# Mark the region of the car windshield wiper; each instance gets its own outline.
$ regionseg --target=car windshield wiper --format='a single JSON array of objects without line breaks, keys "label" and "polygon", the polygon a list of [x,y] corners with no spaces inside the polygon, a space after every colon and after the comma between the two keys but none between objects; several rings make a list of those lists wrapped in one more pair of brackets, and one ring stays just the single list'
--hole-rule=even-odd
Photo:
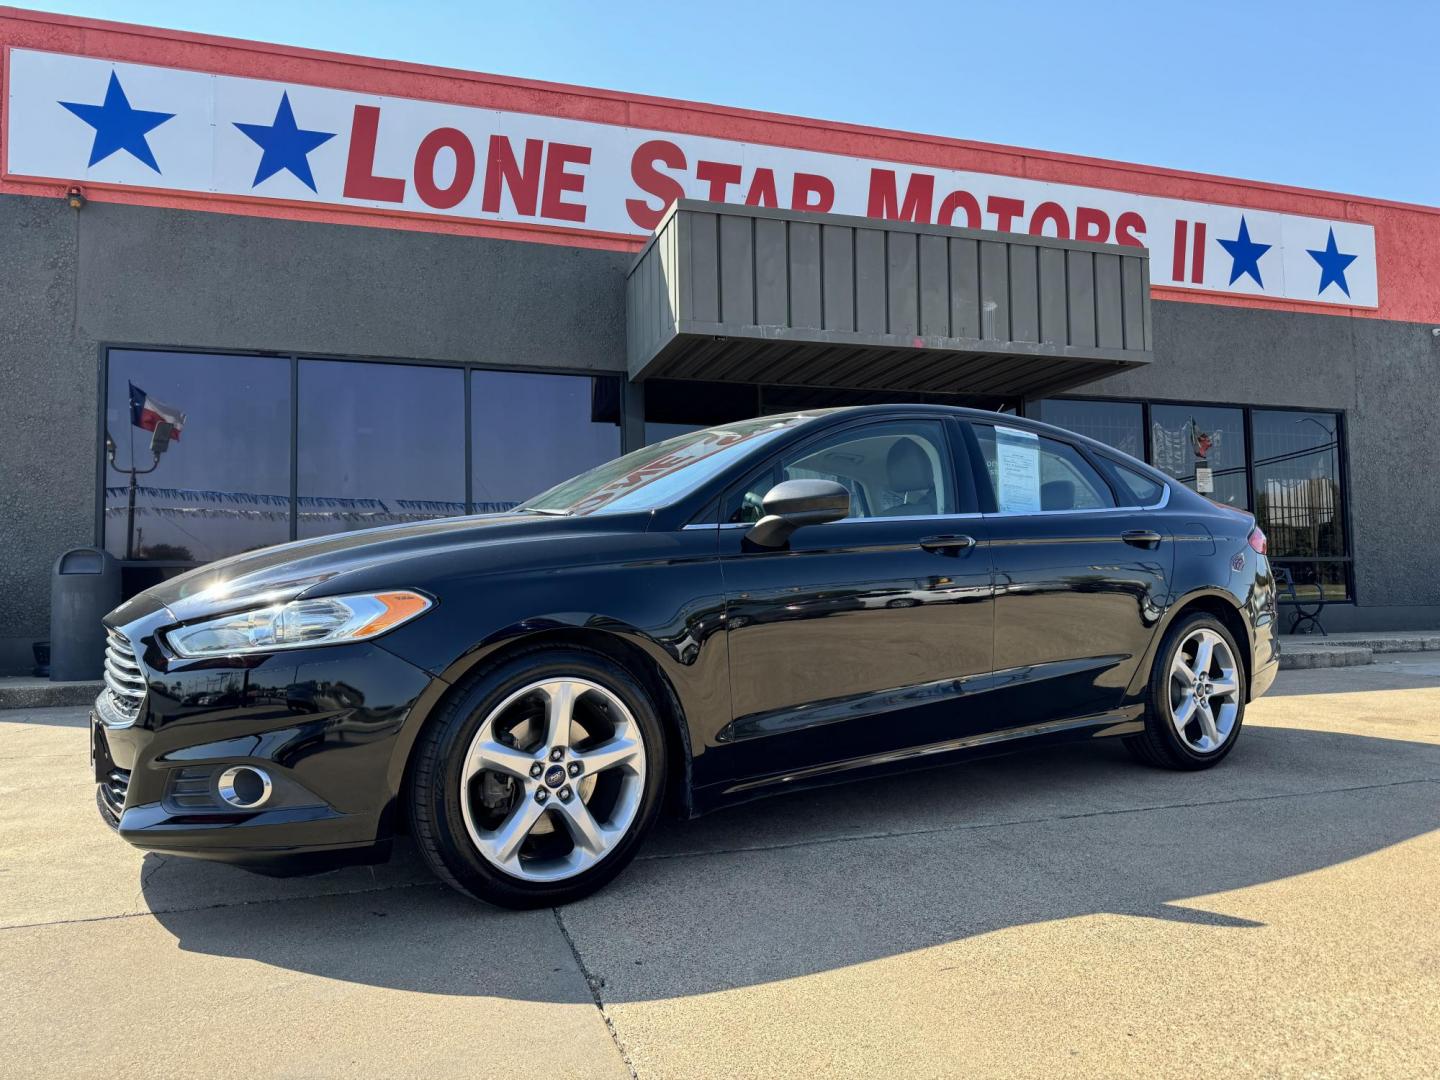
[{"label": "car windshield wiper", "polygon": [[528,513],[552,516],[570,516],[571,512],[567,510],[529,507],[518,507],[514,512],[521,513]]}]

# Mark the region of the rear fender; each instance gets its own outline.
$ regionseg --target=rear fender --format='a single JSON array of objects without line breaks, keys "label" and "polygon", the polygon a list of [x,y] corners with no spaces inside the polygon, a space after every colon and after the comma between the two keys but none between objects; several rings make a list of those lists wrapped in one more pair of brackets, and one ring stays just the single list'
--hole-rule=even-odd
[{"label": "rear fender", "polygon": [[1242,600],[1229,590],[1213,586],[1203,586],[1191,590],[1171,603],[1162,617],[1126,692],[1126,704],[1143,702],[1147,694],[1153,666],[1174,622],[1196,610],[1212,607],[1226,609],[1233,617],[1225,618],[1226,625],[1234,632],[1237,628],[1243,630],[1243,635],[1236,641],[1249,674],[1254,638],[1251,622],[1245,615]]}]

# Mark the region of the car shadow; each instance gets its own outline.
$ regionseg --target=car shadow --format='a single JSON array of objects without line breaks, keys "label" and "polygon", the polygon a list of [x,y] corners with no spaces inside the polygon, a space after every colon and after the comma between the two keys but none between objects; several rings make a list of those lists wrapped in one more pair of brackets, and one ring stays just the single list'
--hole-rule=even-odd
[{"label": "car shadow", "polygon": [[[151,909],[184,951],[241,958],[334,979],[419,992],[572,1001],[584,995],[554,974],[571,963],[559,940],[572,947],[606,1001],[653,1000],[705,993],[822,972],[1024,925],[1107,913],[1190,924],[1198,934],[1262,925],[1203,898],[1316,871],[1365,856],[1440,827],[1440,745],[1314,731],[1254,727],[1226,764],[1204,773],[1168,773],[1137,766],[1111,741],[1014,755],[765,800],[691,823],[664,823],[635,864],[600,894],[555,912],[505,912],[466,900],[416,872],[413,852],[401,848],[397,885],[275,902],[172,910],[188,876],[222,869],[174,859],[155,874],[155,856],[147,856],[142,888]],[[547,939],[548,979],[536,972],[536,934]],[[224,868],[220,883],[244,872]]]}]

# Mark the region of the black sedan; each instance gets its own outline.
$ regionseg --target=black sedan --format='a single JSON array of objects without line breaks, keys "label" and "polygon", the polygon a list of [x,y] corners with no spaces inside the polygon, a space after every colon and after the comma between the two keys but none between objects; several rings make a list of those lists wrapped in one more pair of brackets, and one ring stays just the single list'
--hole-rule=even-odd
[{"label": "black sedan", "polygon": [[282,873],[387,858],[392,837],[408,829],[438,877],[478,898],[515,907],[563,903],[598,889],[628,863],[663,808],[685,817],[758,796],[1039,743],[1118,736],[1144,763],[1176,769],[1210,768],[1235,748],[1247,702],[1270,686],[1278,666],[1274,580],[1253,517],[1212,503],[1144,464],[1085,438],[1021,418],[934,406],[878,406],[771,416],[682,435],[623,457],[566,482],[506,513],[387,527],[280,546],[208,565],[137,596],[108,616],[107,688],[96,703],[91,741],[102,816],[135,846]]}]

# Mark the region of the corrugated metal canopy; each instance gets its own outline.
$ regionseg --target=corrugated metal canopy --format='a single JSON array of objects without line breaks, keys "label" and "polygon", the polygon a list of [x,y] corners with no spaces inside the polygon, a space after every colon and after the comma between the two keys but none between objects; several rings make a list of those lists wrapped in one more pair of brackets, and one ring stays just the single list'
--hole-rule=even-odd
[{"label": "corrugated metal canopy", "polygon": [[627,281],[628,367],[632,379],[665,378],[1010,396],[1050,394],[1151,360],[1148,253],[1144,248],[683,200],[673,206],[633,265]]}]

